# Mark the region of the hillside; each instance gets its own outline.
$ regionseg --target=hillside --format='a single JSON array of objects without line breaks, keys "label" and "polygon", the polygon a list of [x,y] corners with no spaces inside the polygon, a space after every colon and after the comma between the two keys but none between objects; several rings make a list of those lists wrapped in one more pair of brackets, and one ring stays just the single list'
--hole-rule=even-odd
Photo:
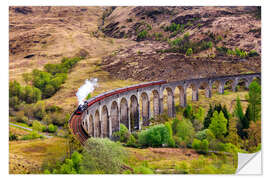
[{"label": "hillside", "polygon": [[[99,86],[95,91],[94,95],[104,91],[136,83],[140,81],[146,81],[162,79],[173,80],[230,74],[260,72],[261,62],[260,58],[261,48],[260,19],[256,18],[256,7],[10,7],[9,15],[10,23],[10,40],[9,44],[10,50],[9,71],[11,80],[15,79],[24,84],[22,74],[31,71],[36,68],[42,69],[45,64],[58,62],[64,57],[82,56],[86,58],[77,64],[69,74],[68,78],[59,91],[52,97],[46,100],[51,104],[55,104],[62,107],[70,112],[77,105],[75,93],[85,80],[94,77],[99,78]],[[171,47],[173,41],[183,37],[188,33],[188,46],[192,47],[194,52],[188,57],[185,53]],[[251,57],[247,56],[243,57],[222,53],[222,47],[233,50],[237,48],[244,52],[256,51],[259,55]],[[210,48],[201,49],[201,42],[213,43]],[[173,23],[180,27],[173,27]],[[142,33],[145,29],[146,35]]]},{"label": "hillside", "polygon": [[[261,25],[260,21],[256,16],[256,7],[117,7],[105,18],[105,22],[102,28],[103,32],[110,37],[132,39],[138,43],[125,48],[103,59],[103,69],[109,72],[116,77],[122,79],[130,78],[138,80],[157,80],[161,78],[168,80],[174,80],[231,74],[255,72],[260,72],[260,56],[250,58],[235,56],[228,56],[226,53],[222,52],[222,48],[226,50],[229,49],[233,50],[237,48],[246,52],[255,51],[260,55],[261,49]],[[183,38],[186,34],[190,35],[187,43],[182,45],[177,49],[173,49],[170,43],[176,43],[178,39]],[[184,53],[189,45],[193,49],[193,53],[190,57]],[[202,46],[210,42],[212,46],[209,48]]]}]

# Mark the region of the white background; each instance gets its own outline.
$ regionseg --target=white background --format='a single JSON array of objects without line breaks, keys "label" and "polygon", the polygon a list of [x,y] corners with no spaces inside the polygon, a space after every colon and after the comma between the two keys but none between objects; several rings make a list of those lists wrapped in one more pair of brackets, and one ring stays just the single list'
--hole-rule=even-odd
[{"label": "white background", "polygon": [[[104,179],[135,179],[137,180],[142,178],[147,179],[151,178],[160,179],[170,178],[175,179],[185,178],[192,179],[204,178],[210,180],[234,178],[253,179],[270,179],[270,156],[269,147],[270,135],[269,137],[270,129],[270,117],[268,112],[270,111],[270,62],[270,55],[269,57],[270,49],[269,36],[270,30],[269,26],[270,22],[270,11],[269,0],[213,0],[114,0],[116,1],[110,0],[2,0],[0,6],[0,16],[1,20],[0,29],[1,33],[0,44],[0,49],[1,53],[0,60],[0,81],[1,85],[0,90],[0,109],[1,117],[0,121],[1,133],[0,149],[1,153],[0,164],[0,179],[5,179],[9,178],[14,179],[45,179],[52,178],[79,179],[77,178],[86,179],[95,179],[99,178]],[[262,6],[262,112],[262,133],[263,131],[262,140],[262,158],[263,176],[223,175],[116,175],[68,175],[65,176],[61,175],[8,175],[8,97],[8,40],[9,42],[8,33],[8,7],[13,5],[42,6],[48,5],[53,6],[68,6],[72,5],[77,6],[98,6],[108,6],[112,5],[117,6],[123,5],[127,6],[152,5],[166,5],[181,6],[185,5],[202,6],[256,6]]]}]

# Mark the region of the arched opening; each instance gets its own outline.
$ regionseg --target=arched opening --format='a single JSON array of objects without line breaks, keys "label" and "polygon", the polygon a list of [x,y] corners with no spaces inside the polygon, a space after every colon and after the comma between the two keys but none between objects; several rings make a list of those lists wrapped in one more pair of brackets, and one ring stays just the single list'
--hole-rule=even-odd
[{"label": "arched opening", "polygon": [[212,85],[212,92],[214,93],[223,94],[224,92],[224,83],[226,83],[219,80],[214,80],[213,84]]},{"label": "arched opening", "polygon": [[128,103],[126,99],[124,98],[123,97],[120,103],[120,123],[124,124],[129,130],[129,126],[128,111]]},{"label": "arched opening", "polygon": [[110,112],[111,119],[112,129],[112,133],[119,131],[120,127],[119,117],[119,113],[118,106],[116,101],[114,101],[111,106],[111,114]]},{"label": "arched opening", "polygon": [[95,119],[94,117],[95,123],[94,121],[95,127],[95,132],[94,130],[95,134],[95,137],[100,137],[101,135],[101,130],[100,117],[99,112],[97,109],[95,113]]},{"label": "arched opening", "polygon": [[198,101],[199,99],[199,92],[198,87],[194,84],[192,83],[188,85],[187,88],[187,94],[190,95],[191,95],[191,100],[194,101]]},{"label": "arched opening", "polygon": [[102,109],[101,117],[102,129],[102,137],[109,137],[109,123],[108,110],[106,105],[104,105]]},{"label": "arched opening", "polygon": [[211,98],[212,96],[212,88],[211,84],[208,83],[210,82],[204,81],[200,83],[199,90],[203,90],[203,92],[200,92],[204,95],[206,96],[204,97]]},{"label": "arched opening", "polygon": [[152,101],[153,102],[152,105],[153,105],[152,108],[153,108],[151,112],[153,112],[153,116],[156,118],[160,113],[160,105],[159,94],[157,90],[153,90],[152,95],[153,96]]},{"label": "arched opening", "polygon": [[231,79],[227,80],[226,79],[224,86],[224,91],[225,95],[228,91],[232,90],[230,91],[235,91],[234,81]]},{"label": "arched opening", "polygon": [[149,120],[150,116],[150,107],[149,98],[148,96],[144,91],[141,95],[140,100],[141,104],[140,102],[141,106],[141,109],[140,113],[141,111],[142,122],[143,126],[149,126],[150,122]]},{"label": "arched opening", "polygon": [[[166,112],[166,110],[169,117],[173,117],[174,115],[175,110],[174,103],[174,97],[173,90],[169,87],[168,87],[163,91],[163,98],[164,112]],[[165,90],[166,93],[164,93]]]},{"label": "arched opening", "polygon": [[183,86],[178,86],[177,88],[179,91],[179,103],[181,107],[186,107],[187,101],[186,92]]},{"label": "arched opening", "polygon": [[130,99],[130,121],[131,131],[134,131],[139,130],[139,106],[137,97],[134,95],[132,95]]},{"label": "arched opening", "polygon": [[261,85],[261,79],[258,75],[257,77],[254,77],[252,81],[256,81],[257,83]]},{"label": "arched opening", "polygon": [[93,117],[90,113],[89,120],[88,133],[89,136],[92,137],[94,136],[94,128],[93,123],[94,125]]},{"label": "arched opening", "polygon": [[245,78],[240,78],[242,79],[238,79],[238,81],[236,83],[236,91],[243,91],[248,89],[249,83],[247,79]]}]

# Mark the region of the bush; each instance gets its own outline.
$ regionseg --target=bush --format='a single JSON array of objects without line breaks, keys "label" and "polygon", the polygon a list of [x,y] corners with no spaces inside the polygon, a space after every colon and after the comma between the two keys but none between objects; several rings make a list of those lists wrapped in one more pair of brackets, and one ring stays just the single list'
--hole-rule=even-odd
[{"label": "bush", "polygon": [[128,141],[130,134],[129,130],[127,128],[124,124],[120,124],[120,129],[119,131],[114,133],[113,136],[114,138],[119,139],[120,142],[122,142],[126,143]]},{"label": "bush", "polygon": [[11,141],[18,140],[18,136],[15,134],[10,133],[9,136],[9,141]]},{"label": "bush", "polygon": [[37,133],[39,132],[35,131],[32,131],[31,133],[23,136],[22,139],[23,140],[28,140],[40,138],[43,138],[43,136]]},{"label": "bush", "polygon": [[142,30],[142,31],[138,33],[137,37],[137,41],[139,41],[143,40],[147,37],[148,33],[148,31],[146,30]]},{"label": "bush", "polygon": [[35,120],[34,120],[32,124],[33,129],[37,131],[41,132],[45,129],[44,128],[46,129],[46,126],[42,125],[39,121]]},{"label": "bush", "polygon": [[81,164],[82,172],[85,173],[105,173],[107,174],[120,173],[122,165],[124,164],[124,160],[126,160],[127,156],[127,154],[124,148],[118,143],[116,143],[106,138],[105,139],[99,138],[91,138],[86,141],[84,150],[83,151],[83,156]]},{"label": "bush", "polygon": [[168,144],[170,137],[169,131],[167,127],[165,125],[161,124],[162,125],[157,125],[153,126],[146,130],[141,131],[139,134],[139,144],[143,146],[158,147],[160,147],[166,144]]},{"label": "bush", "polygon": [[255,50],[251,50],[248,54],[249,57],[259,56],[259,55]]},{"label": "bush", "polygon": [[194,53],[193,52],[192,48],[188,48],[186,52],[187,57],[188,56],[190,56]]},{"label": "bush", "polygon": [[134,170],[135,174],[154,174],[154,172],[149,168],[142,165],[135,167]]},{"label": "bush", "polygon": [[202,139],[201,146],[201,151],[203,151],[205,153],[209,152],[208,151],[209,146],[209,142],[205,139],[203,141]]},{"label": "bush", "polygon": [[192,146],[192,148],[196,150],[197,151],[199,151],[201,148],[201,141],[195,138],[193,141]]},{"label": "bush", "polygon": [[173,133],[171,125],[169,122],[166,122],[165,125],[167,128],[169,132],[169,137],[170,135],[168,142],[168,146],[171,147],[175,147],[175,143],[173,137]]},{"label": "bush", "polygon": [[131,134],[129,137],[127,142],[126,145],[130,147],[138,147],[137,141],[136,141],[135,137]]},{"label": "bush", "polygon": [[53,133],[57,131],[57,126],[53,125],[54,124],[49,124],[48,128],[48,132]]},{"label": "bush", "polygon": [[186,144],[188,146],[190,146],[192,142],[193,137],[195,132],[194,133],[194,129],[191,122],[185,119],[184,119],[180,121],[176,128],[176,136],[180,137]]}]

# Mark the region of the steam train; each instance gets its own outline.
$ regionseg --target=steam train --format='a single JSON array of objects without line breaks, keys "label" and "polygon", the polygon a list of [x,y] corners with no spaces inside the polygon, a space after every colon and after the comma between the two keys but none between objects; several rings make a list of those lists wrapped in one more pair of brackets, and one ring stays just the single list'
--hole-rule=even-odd
[{"label": "steam train", "polygon": [[165,80],[160,80],[162,81],[156,81],[148,83],[139,84],[139,85],[130,86],[125,88],[121,88],[111,91],[101,94],[95,97],[85,101],[84,102],[83,104],[80,104],[75,112],[76,115],[80,115],[89,107],[93,104],[107,97],[117,94],[133,90],[150,86],[159,85],[167,83]]}]

